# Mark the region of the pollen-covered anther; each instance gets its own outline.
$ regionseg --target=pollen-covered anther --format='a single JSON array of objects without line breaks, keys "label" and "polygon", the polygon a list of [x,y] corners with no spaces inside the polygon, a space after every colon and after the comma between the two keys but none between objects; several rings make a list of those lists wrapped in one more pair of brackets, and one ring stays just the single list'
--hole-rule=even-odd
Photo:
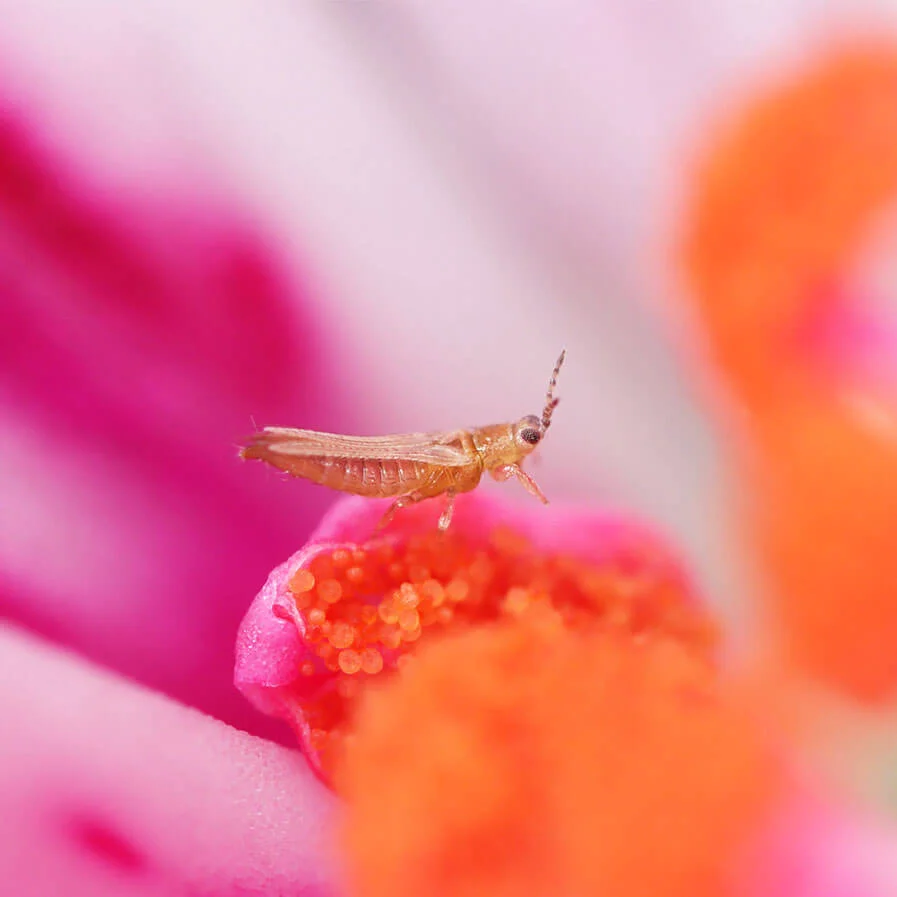
[{"label": "pollen-covered anther", "polygon": [[[339,753],[339,746],[351,730],[355,701],[369,679],[406,670],[412,652],[435,639],[484,625],[514,625],[522,619],[546,632],[598,628],[641,641],[658,635],[678,641],[705,658],[715,642],[712,628],[676,573],[667,570],[647,546],[639,557],[611,558],[600,564],[535,549],[520,533],[498,529],[485,544],[472,544],[453,532],[418,535],[404,541],[373,542],[361,547],[343,546],[319,555],[292,576],[289,587],[298,615],[306,622],[303,641],[310,655],[303,660],[299,672],[311,689],[301,686],[297,704],[315,729],[329,735],[318,759],[325,768]],[[339,687],[343,681],[352,681],[352,688]]]}]

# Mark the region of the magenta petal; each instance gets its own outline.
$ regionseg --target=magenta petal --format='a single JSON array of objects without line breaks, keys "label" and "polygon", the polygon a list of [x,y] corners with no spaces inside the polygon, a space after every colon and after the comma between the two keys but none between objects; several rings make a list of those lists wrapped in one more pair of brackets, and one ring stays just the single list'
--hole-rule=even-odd
[{"label": "magenta petal", "polygon": [[5,722],[0,747],[0,875],[3,893],[23,897],[98,895],[214,895],[277,894],[313,897],[331,893],[332,870],[328,842],[332,801],[295,753],[241,732],[42,645],[11,628],[0,628],[0,704]]},{"label": "magenta petal", "polygon": [[865,389],[883,387],[892,389],[897,379],[897,322],[885,302],[861,284],[836,284],[822,290],[803,321],[795,330],[794,345],[799,357],[818,374],[832,378],[843,384],[854,383]]},{"label": "magenta petal", "polygon": [[301,640],[301,619],[291,620],[278,614],[276,608],[281,606],[287,594],[289,581],[294,572],[306,564],[312,553],[309,549],[303,549],[271,573],[264,587],[251,606],[242,623],[237,638],[235,679],[238,686],[261,710],[278,716],[280,703],[275,696],[277,689],[292,684],[297,674],[297,667],[303,652]]},{"label": "magenta petal", "polygon": [[329,496],[307,484],[285,484],[265,471],[238,462],[236,444],[257,422],[343,427],[333,396],[323,385],[329,361],[309,290],[281,255],[277,242],[214,186],[194,178],[190,190],[156,183],[150,196],[73,164],[74,151],[46,137],[46,125],[9,115],[0,122],[0,292],[4,316],[0,332],[0,427],[4,434],[4,464],[15,471],[0,509],[0,615],[238,726],[266,728],[232,689],[233,636],[245,606],[245,596],[277,559],[312,528]]},{"label": "magenta petal", "polygon": [[311,747],[311,733],[303,715],[296,713],[291,696],[298,690],[303,691],[309,687],[309,680],[299,680],[300,663],[312,656],[303,641],[304,623],[301,616],[290,612],[289,582],[296,571],[306,566],[316,554],[338,547],[334,543],[319,542],[305,547],[271,573],[265,585],[252,604],[241,625],[237,636],[234,681],[237,687],[263,713],[286,720],[294,729],[301,747],[316,774],[324,778],[317,754]]}]

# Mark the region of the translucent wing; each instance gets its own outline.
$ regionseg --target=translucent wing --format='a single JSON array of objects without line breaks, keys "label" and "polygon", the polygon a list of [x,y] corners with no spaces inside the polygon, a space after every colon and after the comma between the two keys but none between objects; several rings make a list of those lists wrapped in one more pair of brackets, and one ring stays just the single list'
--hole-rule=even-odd
[{"label": "translucent wing", "polygon": [[400,434],[376,437],[349,436],[297,429],[268,427],[253,435],[241,453],[243,457],[267,460],[272,454],[301,458],[333,457],[355,459],[410,461],[452,467],[460,467],[469,464],[471,459],[463,447],[459,434],[450,432]]}]

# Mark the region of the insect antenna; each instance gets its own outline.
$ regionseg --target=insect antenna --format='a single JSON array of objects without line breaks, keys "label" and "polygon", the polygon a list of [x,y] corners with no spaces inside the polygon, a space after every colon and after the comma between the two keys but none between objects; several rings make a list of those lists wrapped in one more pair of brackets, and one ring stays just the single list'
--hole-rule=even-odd
[{"label": "insect antenna", "polygon": [[549,384],[546,396],[546,402],[541,417],[541,421],[543,430],[547,430],[550,424],[552,413],[559,402],[559,398],[554,397],[554,392],[557,382],[557,377],[565,359],[566,349],[563,349],[555,365]]}]

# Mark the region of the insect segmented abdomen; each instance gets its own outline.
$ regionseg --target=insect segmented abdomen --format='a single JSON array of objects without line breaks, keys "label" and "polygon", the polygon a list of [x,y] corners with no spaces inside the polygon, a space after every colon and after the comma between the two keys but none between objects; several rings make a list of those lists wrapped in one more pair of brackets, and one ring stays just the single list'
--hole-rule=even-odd
[{"label": "insect segmented abdomen", "polygon": [[405,460],[388,460],[366,459],[363,463],[361,478],[344,486],[344,490],[363,495],[388,497],[402,495],[423,485],[431,474],[431,466],[420,462]]},{"label": "insect segmented abdomen", "polygon": [[429,465],[405,460],[389,460],[346,458],[325,456],[314,458],[295,459],[290,466],[290,473],[336,490],[372,497],[389,497],[401,495],[418,488],[430,475]]}]

